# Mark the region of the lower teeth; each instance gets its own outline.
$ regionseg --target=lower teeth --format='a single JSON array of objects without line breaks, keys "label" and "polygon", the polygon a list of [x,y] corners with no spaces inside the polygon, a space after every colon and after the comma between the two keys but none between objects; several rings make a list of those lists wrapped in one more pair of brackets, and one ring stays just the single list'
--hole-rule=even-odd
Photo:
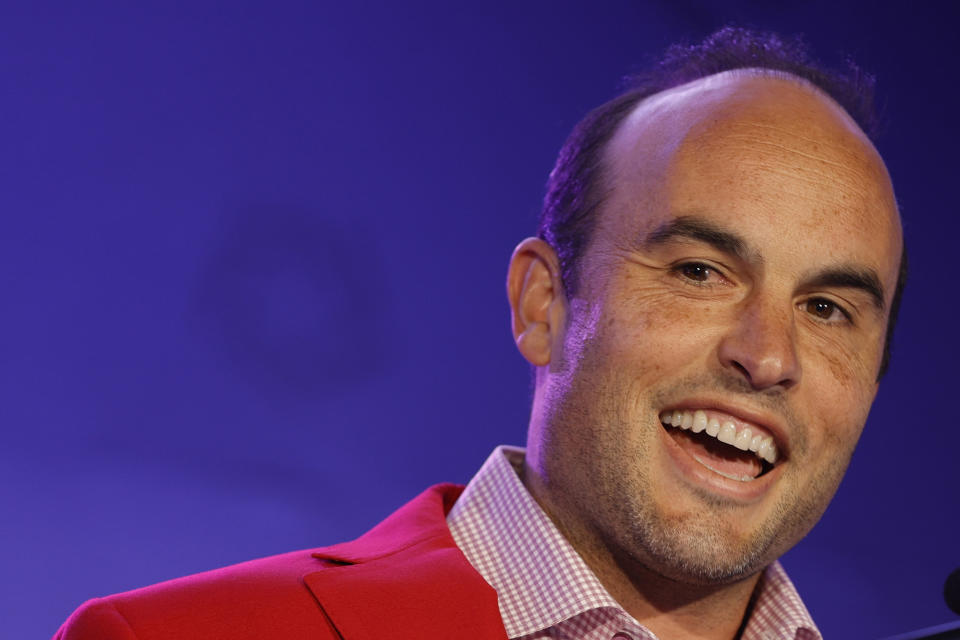
[{"label": "lower teeth", "polygon": [[[692,457],[700,464],[717,474],[730,479],[742,482],[746,482],[754,480],[755,478],[749,475],[739,476],[740,477],[716,469],[705,462],[694,454]],[[763,470],[757,477],[765,472]]]}]

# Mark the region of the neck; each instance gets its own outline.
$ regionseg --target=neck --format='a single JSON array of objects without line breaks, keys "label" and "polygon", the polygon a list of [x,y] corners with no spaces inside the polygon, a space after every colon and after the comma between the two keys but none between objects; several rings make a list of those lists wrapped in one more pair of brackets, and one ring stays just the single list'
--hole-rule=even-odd
[{"label": "neck", "polygon": [[572,527],[559,516],[560,511],[551,502],[539,482],[537,474],[525,467],[522,480],[533,497],[598,578],[610,595],[622,606],[624,610],[658,637],[713,640],[720,639],[728,640],[738,637],[747,615],[752,594],[761,575],[756,574],[738,582],[716,585],[694,584],[666,577],[651,570],[640,561],[628,557],[584,530]]}]

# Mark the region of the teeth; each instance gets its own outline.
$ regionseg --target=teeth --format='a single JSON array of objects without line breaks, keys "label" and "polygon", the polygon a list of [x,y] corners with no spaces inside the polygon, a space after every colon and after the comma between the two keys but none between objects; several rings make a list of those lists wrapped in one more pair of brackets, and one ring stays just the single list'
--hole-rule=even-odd
[{"label": "teeth", "polygon": [[754,480],[753,477],[748,475],[740,476],[733,475],[712,467],[709,463],[696,456],[694,456],[698,462],[712,471],[727,478],[743,482],[748,482]]},{"label": "teeth", "polygon": [[698,410],[694,412],[676,410],[661,414],[660,419],[663,424],[699,433],[704,432],[708,435],[733,446],[741,450],[754,452],[757,456],[771,464],[775,464],[778,457],[777,449],[771,437],[753,433],[752,429],[745,427],[738,433],[734,422],[729,420],[722,423],[715,417],[708,417],[704,410]]},{"label": "teeth", "polygon": [[712,418],[708,423],[706,430],[707,434],[713,437],[717,436],[720,430],[720,424],[718,419]]},{"label": "teeth", "polygon": [[699,433],[703,431],[707,428],[708,421],[705,412],[701,410],[697,410],[694,414],[692,429],[694,433]]},{"label": "teeth", "polygon": [[777,455],[776,448],[771,439],[766,439],[761,446],[757,453],[757,455],[772,464],[776,461]]},{"label": "teeth", "polygon": [[733,444],[736,439],[736,428],[733,422],[727,421],[721,427],[717,437],[718,440],[727,444]]}]

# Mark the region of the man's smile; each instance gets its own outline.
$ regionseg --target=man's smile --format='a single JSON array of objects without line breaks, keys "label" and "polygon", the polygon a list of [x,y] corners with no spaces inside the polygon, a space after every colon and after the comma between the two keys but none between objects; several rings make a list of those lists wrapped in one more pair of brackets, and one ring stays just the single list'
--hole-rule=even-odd
[{"label": "man's smile", "polygon": [[698,409],[694,411],[688,410],[663,411],[660,415],[661,422],[664,426],[688,430],[693,434],[703,434],[744,452],[749,451],[754,453],[755,457],[771,466],[777,462],[778,454],[773,435],[769,433],[761,426],[743,421],[718,411]]},{"label": "man's smile", "polygon": [[675,460],[681,462],[679,466],[699,484],[706,482],[711,488],[729,496],[748,499],[758,497],[771,483],[762,481],[784,458],[778,443],[781,439],[771,429],[756,421],[747,420],[725,411],[705,406],[701,408],[682,408],[662,410],[658,417],[674,446],[670,448]]}]

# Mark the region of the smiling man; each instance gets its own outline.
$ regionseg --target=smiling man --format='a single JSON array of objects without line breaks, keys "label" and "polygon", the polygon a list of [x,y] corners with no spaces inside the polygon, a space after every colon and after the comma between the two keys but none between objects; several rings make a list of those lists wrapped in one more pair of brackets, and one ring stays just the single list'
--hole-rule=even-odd
[{"label": "smiling man", "polygon": [[[572,134],[552,175],[539,236],[520,243],[512,259],[507,283],[517,348],[537,371],[526,454],[506,451],[527,490],[562,536],[557,562],[582,565],[562,624],[578,638],[640,637],[652,632],[659,638],[818,637],[815,627],[776,559],[800,540],[820,517],[838,487],[865,422],[888,356],[890,330],[903,282],[901,226],[890,180],[881,158],[855,120],[837,101],[861,94],[842,79],[800,64],[790,45],[775,38],[727,28],[698,48],[674,51],[674,73],[681,78],[737,55],[733,67],[663,88],[643,86],[597,109]],[[468,556],[495,587],[509,582],[458,537]],[[592,610],[574,603],[579,594],[601,591],[600,605],[577,627],[570,622]],[[545,637],[550,615],[515,633]],[[457,515],[472,498],[471,485],[450,518],[456,535]],[[544,570],[534,583],[564,583],[563,577]],[[503,463],[493,457],[482,473],[499,473]]]},{"label": "smiling man", "polygon": [[635,87],[589,114],[568,139],[550,179],[538,237],[521,241],[510,262],[507,286],[516,346],[536,372],[527,450],[498,447],[466,488],[444,484],[427,491],[360,539],[331,547],[277,556],[89,602],[60,631],[61,638],[487,638],[491,639],[820,638],[819,633],[777,559],[801,539],[818,520],[841,482],[889,360],[889,344],[905,272],[901,228],[892,186],[882,160],[862,129],[867,84],[811,66],[799,44],[731,27],[695,47],[673,48],[660,66]]},{"label": "smiling man", "polygon": [[[896,204],[884,163],[854,120],[828,95],[808,81],[776,71],[748,67],[711,75],[643,99],[618,125],[599,156],[603,197],[594,207],[588,237],[570,270],[558,258],[556,222],[548,210],[541,237],[522,242],[513,256],[508,285],[518,348],[537,369],[534,405],[522,478],[530,493],[624,611],[660,637],[734,637],[743,624],[765,569],[803,537],[819,518],[838,487],[877,391],[890,310],[899,277],[902,240]],[[782,570],[775,565],[768,573],[785,586]]]}]

